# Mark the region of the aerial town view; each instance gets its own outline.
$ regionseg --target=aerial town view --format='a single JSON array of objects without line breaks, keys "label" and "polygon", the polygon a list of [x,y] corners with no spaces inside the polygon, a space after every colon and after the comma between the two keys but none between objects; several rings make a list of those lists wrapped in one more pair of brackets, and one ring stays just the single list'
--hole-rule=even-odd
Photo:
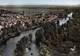
[{"label": "aerial town view", "polygon": [[0,56],[80,56],[80,0],[39,0],[41,1],[37,0],[0,0]]}]

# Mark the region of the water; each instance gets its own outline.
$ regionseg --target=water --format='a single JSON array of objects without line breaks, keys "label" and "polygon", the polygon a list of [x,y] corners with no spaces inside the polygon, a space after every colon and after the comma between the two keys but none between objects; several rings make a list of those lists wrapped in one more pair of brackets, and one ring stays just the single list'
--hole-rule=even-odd
[{"label": "water", "polygon": [[[3,50],[2,55],[3,56],[15,56],[14,50],[16,49],[16,45],[18,41],[20,41],[21,38],[30,34],[33,34],[34,37],[32,38],[34,42],[35,40],[35,36],[34,36],[37,30],[41,29],[39,28],[37,28],[37,29],[24,32],[25,33],[20,34],[20,36],[13,38],[10,39],[7,43],[7,44]],[[35,43],[32,43],[31,45],[32,51],[30,52],[35,52],[36,51],[38,53],[36,50],[37,50],[36,47]]]},{"label": "water", "polygon": [[[39,30],[40,28],[38,28],[34,30],[26,31],[27,32],[21,33],[20,36],[18,36],[14,38],[12,38],[7,42],[7,44],[4,49],[3,49],[2,56],[15,56],[14,50],[16,49],[16,45],[18,41],[20,41],[22,37],[24,37],[24,36],[28,36],[29,34],[32,34],[32,42],[30,42],[31,43],[29,47],[31,48],[31,50],[28,50],[28,48],[26,48],[26,52],[24,56],[39,56],[39,50],[37,49],[36,44],[35,45],[36,37],[35,37],[35,34],[37,30]],[[67,21],[69,21],[69,17],[70,17],[70,19],[72,19],[72,13],[71,14],[68,14],[69,17],[66,17],[66,19],[64,18],[62,20],[59,20],[60,23],[59,23],[60,26],[68,22]],[[69,15],[70,15],[70,16]]]},{"label": "water", "polygon": [[28,51],[28,47],[24,56],[39,56],[39,51],[35,43],[36,39],[35,35],[36,31],[40,29],[41,28],[38,29],[33,32],[32,33],[32,40],[29,47],[32,49]]},{"label": "water", "polygon": [[[32,49],[30,50],[29,51],[27,47],[26,52],[24,56],[39,56],[39,50],[37,48],[35,43],[36,39],[35,34],[37,30],[33,32],[32,33],[32,41],[29,47]],[[59,20],[60,24],[59,22],[60,26],[61,26],[66,23],[68,23],[66,22],[70,20],[68,19],[72,19],[72,15],[73,13],[71,11],[70,15],[69,13],[67,17],[62,19],[63,20]]]}]

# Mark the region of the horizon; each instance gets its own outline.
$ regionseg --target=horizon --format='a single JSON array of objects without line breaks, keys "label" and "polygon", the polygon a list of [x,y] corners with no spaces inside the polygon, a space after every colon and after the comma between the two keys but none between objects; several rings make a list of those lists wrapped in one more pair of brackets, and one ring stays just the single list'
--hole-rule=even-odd
[{"label": "horizon", "polygon": [[60,5],[64,6],[65,5],[71,6],[74,5],[72,6],[79,5],[80,4],[80,0],[68,0],[70,1],[66,0],[0,0],[0,5],[6,5],[4,6],[9,5]]}]

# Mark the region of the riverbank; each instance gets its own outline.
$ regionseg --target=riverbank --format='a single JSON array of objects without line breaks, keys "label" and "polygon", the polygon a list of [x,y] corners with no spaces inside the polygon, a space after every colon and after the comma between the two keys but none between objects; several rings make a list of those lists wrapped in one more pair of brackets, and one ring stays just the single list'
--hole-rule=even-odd
[{"label": "riverbank", "polygon": [[[10,11],[4,10],[0,10],[2,11],[0,17],[1,18],[0,21],[0,43],[5,45],[1,46],[0,44],[1,51],[0,54],[3,56],[79,56],[80,54],[79,55],[80,49],[80,43],[79,45],[80,41],[78,40],[80,40],[79,35],[80,37],[80,20],[79,18],[75,18],[74,15],[77,14],[72,11],[68,11],[64,10],[64,12],[60,11],[61,12],[44,11],[40,13],[36,13],[33,15],[24,15],[19,13],[15,13]],[[3,43],[1,42],[5,42],[5,44]]]}]

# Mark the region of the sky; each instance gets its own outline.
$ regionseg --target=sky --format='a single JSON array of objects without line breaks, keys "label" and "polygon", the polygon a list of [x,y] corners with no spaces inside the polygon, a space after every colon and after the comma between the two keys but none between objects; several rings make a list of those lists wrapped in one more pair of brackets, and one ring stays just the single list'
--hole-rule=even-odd
[{"label": "sky", "polygon": [[0,0],[0,5],[76,5],[80,4],[80,0]]}]

